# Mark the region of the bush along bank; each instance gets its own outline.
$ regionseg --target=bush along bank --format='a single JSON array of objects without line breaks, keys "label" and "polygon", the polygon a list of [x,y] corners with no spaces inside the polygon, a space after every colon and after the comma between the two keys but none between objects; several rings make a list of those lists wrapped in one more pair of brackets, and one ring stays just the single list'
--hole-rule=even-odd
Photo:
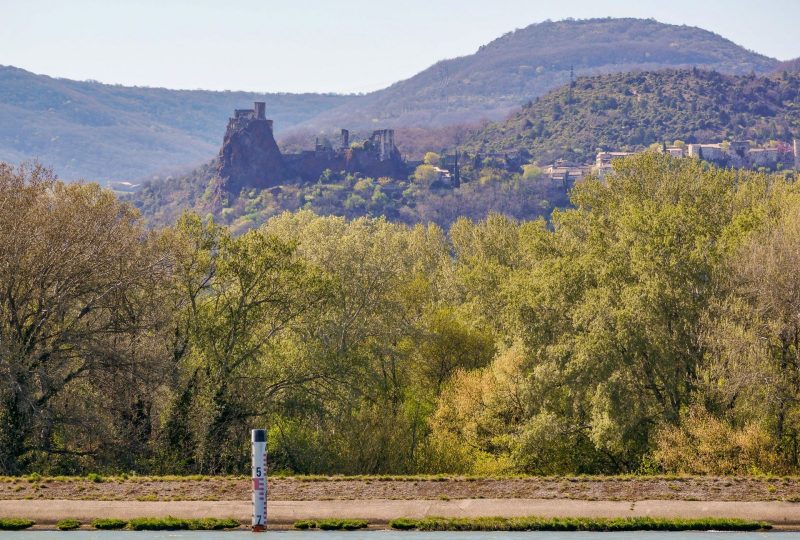
[{"label": "bush along bank", "polygon": [[34,521],[26,519],[10,518],[0,518],[0,530],[21,530],[29,528],[34,525]]},{"label": "bush along bank", "polygon": [[166,518],[141,518],[133,519],[128,522],[127,528],[134,530],[217,530],[239,528],[240,522],[235,519],[203,518],[201,519],[183,519],[171,517]]},{"label": "bush along bank", "polygon": [[359,519],[326,519],[322,520],[299,520],[294,523],[294,528],[302,530],[312,529],[329,530],[355,530],[367,528],[369,524],[368,521]]},{"label": "bush along bank", "polygon": [[388,526],[397,530],[444,531],[595,531],[599,532],[652,530],[657,531],[681,531],[698,530],[743,531],[766,530],[773,528],[768,522],[721,518],[687,519],[631,518],[606,519],[602,518],[547,518],[533,517],[511,518],[490,517],[480,518],[443,518],[433,517],[421,519],[401,518],[390,521]]}]

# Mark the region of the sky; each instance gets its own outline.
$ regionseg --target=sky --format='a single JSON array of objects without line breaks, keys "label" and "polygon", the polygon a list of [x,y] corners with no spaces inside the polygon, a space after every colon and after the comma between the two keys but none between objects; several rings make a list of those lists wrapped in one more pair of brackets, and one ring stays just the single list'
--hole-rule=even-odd
[{"label": "sky", "polygon": [[186,89],[241,90],[265,92],[369,92],[411,76],[439,60],[474,53],[478,47],[507,32],[549,19],[612,17],[654,18],[662,22],[703,27],[757,52],[783,60],[800,56],[800,0],[547,0],[219,0],[0,0],[0,65],[11,65],[45,75],[118,84]]}]

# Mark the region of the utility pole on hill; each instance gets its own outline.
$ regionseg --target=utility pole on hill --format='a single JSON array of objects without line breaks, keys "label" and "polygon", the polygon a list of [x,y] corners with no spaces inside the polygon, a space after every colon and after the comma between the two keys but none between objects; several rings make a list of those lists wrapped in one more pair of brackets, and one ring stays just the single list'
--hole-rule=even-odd
[{"label": "utility pole on hill", "polygon": [[454,187],[460,187],[460,175],[458,161],[458,149],[456,146],[454,158],[454,162],[453,183]]},{"label": "utility pole on hill", "polygon": [[570,80],[568,90],[568,95],[567,104],[570,110],[573,102],[573,89],[575,85],[574,74],[574,67],[572,64],[570,67]]}]

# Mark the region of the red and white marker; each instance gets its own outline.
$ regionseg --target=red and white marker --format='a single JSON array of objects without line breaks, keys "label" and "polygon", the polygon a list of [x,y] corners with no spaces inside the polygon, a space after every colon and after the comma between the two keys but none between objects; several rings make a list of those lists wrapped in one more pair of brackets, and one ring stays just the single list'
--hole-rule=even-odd
[{"label": "red and white marker", "polygon": [[261,532],[266,530],[267,518],[267,479],[266,470],[267,462],[266,439],[266,431],[263,429],[254,429],[251,431],[252,451],[252,466],[251,470],[252,484],[252,499],[253,509],[251,523],[251,530],[254,532]]}]

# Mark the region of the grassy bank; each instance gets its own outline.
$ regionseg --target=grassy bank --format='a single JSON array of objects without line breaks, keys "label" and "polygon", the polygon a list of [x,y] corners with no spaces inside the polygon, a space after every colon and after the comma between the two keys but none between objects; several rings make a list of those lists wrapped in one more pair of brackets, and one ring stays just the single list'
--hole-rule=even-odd
[{"label": "grassy bank", "polygon": [[146,530],[219,530],[237,528],[240,526],[240,521],[233,519],[203,518],[201,519],[184,519],[168,517],[166,518],[141,518],[133,519],[129,521],[126,528],[137,531]]},{"label": "grassy bank", "polygon": [[294,523],[294,528],[302,530],[312,529],[329,530],[354,530],[367,528],[369,524],[366,520],[356,519],[325,519],[321,520],[299,520]]},{"label": "grassy bank", "polygon": [[513,518],[489,517],[485,518],[429,518],[419,519],[401,518],[390,521],[389,526],[396,530],[444,531],[595,531],[599,532],[652,530],[657,531],[683,531],[698,530],[744,531],[765,530],[772,528],[769,523],[735,519],[716,518],[694,519],[621,518],[615,519],[591,518],[541,518],[535,517]]},{"label": "grassy bank", "polygon": [[[124,529],[137,531],[148,530],[154,531],[159,530],[221,530],[239,528],[241,523],[235,519],[206,518],[198,519],[183,519],[171,517],[165,518],[138,518],[129,520],[115,519],[96,519],[91,522],[92,528],[100,530],[120,530]],[[0,518],[0,530],[22,530],[32,527],[36,522],[27,519],[7,518]],[[76,519],[69,518],[58,521],[56,525],[57,529],[64,531],[77,529],[81,527],[82,523]]]}]

